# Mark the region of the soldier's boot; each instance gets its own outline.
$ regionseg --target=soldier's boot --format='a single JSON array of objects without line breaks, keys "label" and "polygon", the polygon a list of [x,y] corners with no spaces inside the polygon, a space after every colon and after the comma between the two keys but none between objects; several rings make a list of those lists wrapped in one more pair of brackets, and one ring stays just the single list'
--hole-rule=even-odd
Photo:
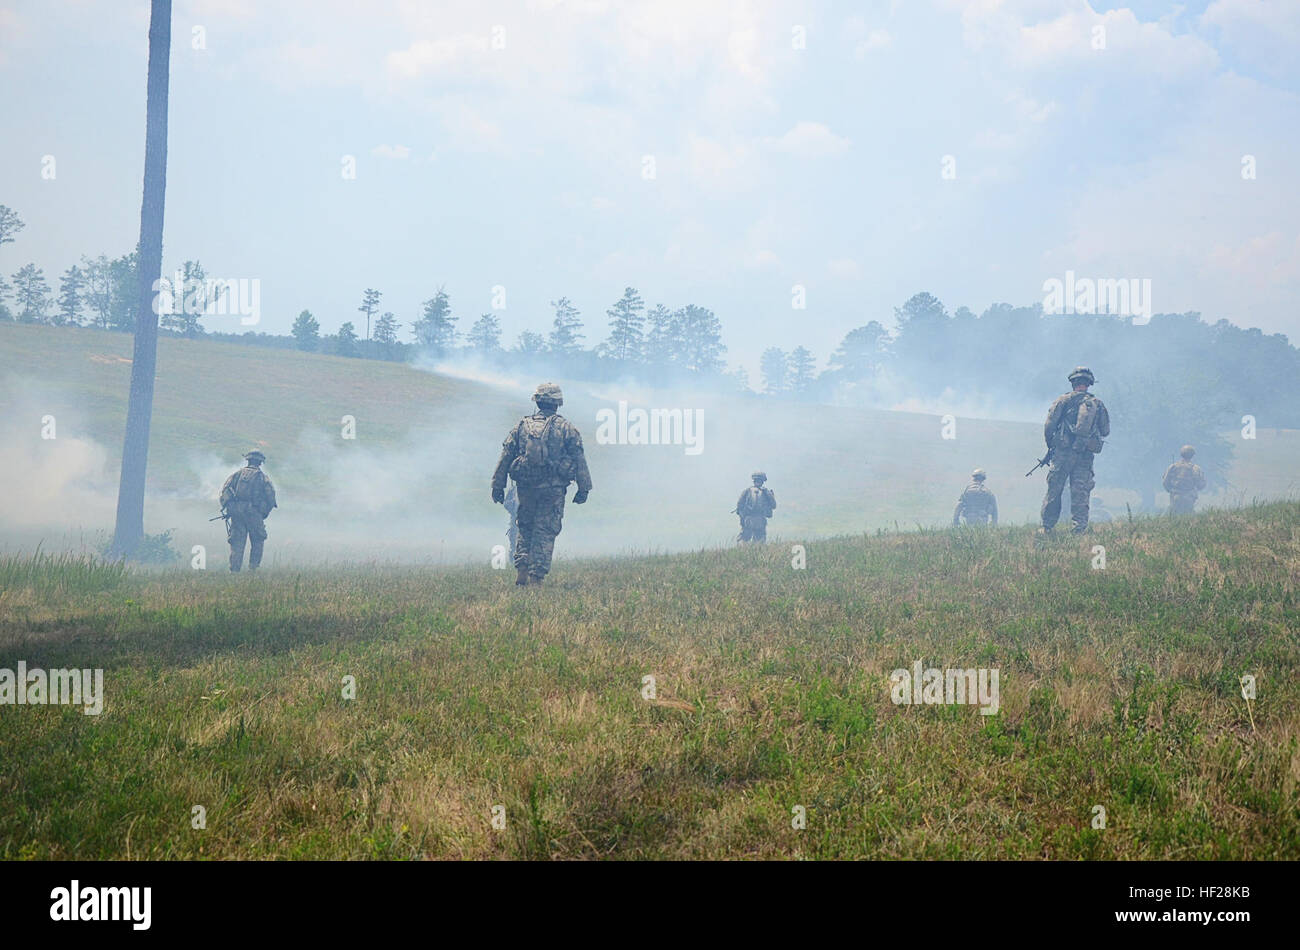
[{"label": "soldier's boot", "polygon": [[544,579],[544,575],[529,574],[527,582],[529,586],[539,586],[543,584]]},{"label": "soldier's boot", "polygon": [[517,573],[516,586],[525,586],[529,584],[529,575],[526,566],[519,566],[517,569]]}]

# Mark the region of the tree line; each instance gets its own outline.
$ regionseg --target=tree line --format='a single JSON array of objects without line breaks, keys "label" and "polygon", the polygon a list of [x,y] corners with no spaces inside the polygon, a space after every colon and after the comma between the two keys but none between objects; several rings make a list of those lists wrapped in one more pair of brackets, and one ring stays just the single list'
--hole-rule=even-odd
[{"label": "tree line", "polygon": [[[1115,314],[1045,314],[1041,305],[993,304],[978,315],[963,306],[950,311],[932,294],[919,292],[893,311],[893,328],[871,319],[850,330],[822,366],[808,347],[763,349],[759,362],[760,384],[752,388],[744,366],[727,370],[720,320],[712,310],[694,304],[649,306],[632,286],[604,310],[605,338],[589,346],[584,315],[568,296],[552,301],[549,331],[523,330],[507,345],[498,316],[482,312],[463,330],[448,292],[439,286],[407,327],[384,304],[382,291],[366,287],[356,308],[359,316],[327,335],[309,309],[299,312],[289,335],[211,332],[201,326],[202,313],[181,312],[162,317],[162,332],[360,358],[403,361],[424,357],[450,361],[471,359],[510,371],[539,372],[595,381],[626,379],[658,386],[682,383],[776,399],[889,407],[906,397],[937,405],[975,395],[994,404],[1024,406],[1062,391],[1065,371],[1079,362],[1093,366],[1116,420],[1115,448],[1102,463],[1110,475],[1140,488],[1146,505],[1155,503],[1148,473],[1167,464],[1177,443],[1193,442],[1214,487],[1224,488],[1233,445],[1221,434],[1251,418],[1266,427],[1300,427],[1300,405],[1278,381],[1300,376],[1300,352],[1281,334],[1268,335],[1221,320],[1210,325],[1196,313],[1154,315],[1146,325]],[[18,269],[10,286],[0,276],[0,319],[133,330],[136,252],[116,258],[85,258],[62,274],[56,296],[34,263]],[[0,205],[0,247],[11,242],[24,225],[16,213]],[[181,269],[182,280],[204,289],[205,271],[198,261],[186,260]]]}]

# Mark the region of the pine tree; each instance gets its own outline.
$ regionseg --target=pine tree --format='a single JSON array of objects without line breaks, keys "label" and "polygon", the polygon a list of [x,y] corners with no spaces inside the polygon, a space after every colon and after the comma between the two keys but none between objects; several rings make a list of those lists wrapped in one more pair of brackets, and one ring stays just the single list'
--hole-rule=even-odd
[{"label": "pine tree", "polygon": [[298,349],[305,351],[315,351],[319,345],[319,324],[309,310],[302,310],[294,322],[290,333],[296,338]]},{"label": "pine tree", "polygon": [[81,321],[81,312],[83,304],[82,295],[85,284],[84,274],[77,265],[71,265],[60,278],[60,291],[58,301],[58,310],[57,323],[79,325]]},{"label": "pine tree", "polygon": [[375,341],[381,345],[386,359],[394,358],[397,341],[397,332],[400,325],[392,312],[385,312],[375,324],[374,335]]},{"label": "pine tree", "polygon": [[[108,323],[111,328],[125,332],[135,332],[139,289],[138,269],[139,259],[137,250],[108,262]],[[149,311],[152,315],[152,304]]]},{"label": "pine tree", "polygon": [[493,314],[485,313],[480,316],[472,326],[467,336],[467,342],[475,350],[482,354],[493,353],[500,350],[500,342],[502,333],[499,321]]},{"label": "pine tree", "polygon": [[371,337],[371,319],[373,314],[377,309],[382,292],[372,289],[365,289],[363,296],[363,303],[356,309],[366,314],[366,338],[368,341]]},{"label": "pine tree", "polygon": [[829,365],[832,370],[849,380],[860,380],[869,378],[878,372],[883,361],[889,332],[877,321],[871,321],[867,325],[856,328],[848,333],[830,358]]},{"label": "pine tree", "polygon": [[585,337],[579,331],[583,325],[579,318],[579,312],[565,296],[550,304],[556,310],[549,342],[549,347],[554,353],[571,354],[581,351],[580,341]]},{"label": "pine tree", "polygon": [[760,369],[763,379],[765,392],[772,395],[777,395],[787,391],[789,383],[788,358],[784,351],[776,347],[768,347],[762,354],[760,360]]},{"label": "pine tree", "polygon": [[543,353],[546,348],[546,341],[542,334],[531,331],[521,331],[512,350],[517,353],[531,356]]},{"label": "pine tree", "polygon": [[638,361],[643,358],[644,344],[643,334],[644,316],[644,302],[636,290],[628,286],[620,300],[606,312],[610,320],[610,336],[602,348],[602,354],[620,361]]},{"label": "pine tree", "polygon": [[25,225],[16,212],[4,205],[0,205],[0,245],[14,242],[14,237]]},{"label": "pine tree", "polygon": [[423,316],[413,323],[411,330],[418,344],[432,350],[435,355],[442,355],[455,345],[457,317],[451,315],[449,297],[445,290],[439,289],[433,297],[423,303]]},{"label": "pine tree", "polygon": [[677,319],[677,315],[661,303],[647,314],[648,329],[646,334],[645,351],[645,361],[655,366],[667,366],[676,361],[680,348],[680,330]]},{"label": "pine tree", "polygon": [[18,319],[25,322],[43,322],[48,308],[50,289],[40,268],[30,262],[13,275],[14,284],[15,304]]},{"label": "pine tree", "polygon": [[111,281],[109,260],[102,254],[96,258],[82,257],[82,271],[85,277],[84,299],[92,314],[92,323],[105,330],[110,326],[111,303]]},{"label": "pine tree", "polygon": [[348,357],[355,357],[357,353],[357,344],[358,338],[353,323],[349,321],[342,324],[336,338],[336,351],[338,355]]},{"label": "pine tree", "polygon": [[678,361],[686,369],[699,374],[708,375],[719,373],[723,366],[722,354],[727,350],[721,341],[721,326],[715,314],[710,310],[694,305],[688,305],[675,314],[680,336],[680,350]]},{"label": "pine tree", "polygon": [[789,354],[789,372],[788,376],[791,390],[797,393],[807,393],[816,377],[816,362],[812,353],[803,346],[799,346]]}]

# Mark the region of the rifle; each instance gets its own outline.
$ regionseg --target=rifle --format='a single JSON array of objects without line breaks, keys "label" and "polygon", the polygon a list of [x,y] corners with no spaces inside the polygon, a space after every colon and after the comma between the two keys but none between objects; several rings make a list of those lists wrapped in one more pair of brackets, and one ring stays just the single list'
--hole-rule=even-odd
[{"label": "rifle", "polygon": [[1053,444],[1048,450],[1044,457],[1038,461],[1036,465],[1028,472],[1026,473],[1025,477],[1028,477],[1040,468],[1050,463],[1055,452],[1055,447]]},{"label": "rifle", "polygon": [[223,507],[221,514],[207,520],[210,522],[218,520],[223,520],[227,535],[228,541],[230,540],[231,532],[230,520],[231,516]]}]

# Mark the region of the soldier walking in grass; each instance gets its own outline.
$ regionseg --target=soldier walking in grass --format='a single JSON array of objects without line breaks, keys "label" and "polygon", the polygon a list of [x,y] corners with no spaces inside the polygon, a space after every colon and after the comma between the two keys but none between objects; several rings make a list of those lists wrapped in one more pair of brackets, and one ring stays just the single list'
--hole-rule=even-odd
[{"label": "soldier walking in grass", "polygon": [[521,420],[506,437],[491,483],[492,502],[504,504],[507,478],[513,480],[517,490],[518,504],[515,520],[517,535],[513,554],[518,586],[541,584],[550,569],[555,539],[561,530],[567,486],[576,479],[578,489],[573,498],[575,504],[585,504],[592,485],[579,430],[556,412],[563,401],[560,387],[552,383],[538,385],[533,397],[539,411]]},{"label": "soldier walking in grass", "polygon": [[1060,515],[1062,493],[1069,482],[1072,531],[1077,534],[1086,531],[1089,518],[1089,496],[1094,485],[1093,458],[1101,451],[1104,439],[1110,432],[1108,411],[1102,401],[1087,391],[1096,382],[1092,370],[1079,365],[1068,376],[1072,391],[1057,398],[1049,410],[1044,429],[1050,464],[1046,492],[1041,511],[1041,533],[1051,533]]},{"label": "soldier walking in grass", "polygon": [[1169,466],[1162,479],[1162,487],[1170,494],[1170,513],[1174,515],[1193,514],[1199,491],[1206,489],[1207,480],[1200,466],[1191,461],[1195,454],[1195,447],[1185,444],[1180,451],[1181,458]]},{"label": "soldier walking in grass", "polygon": [[219,497],[219,502],[226,519],[230,552],[230,572],[240,572],[242,565],[246,540],[248,544],[248,564],[250,572],[257,570],[261,563],[267,534],[264,522],[272,510],[277,507],[276,495],[272,482],[261,468],[266,456],[256,449],[244,455],[248,464],[228,478],[223,485]]},{"label": "soldier walking in grass", "polygon": [[964,518],[967,525],[980,524],[997,524],[998,516],[996,497],[985,485],[986,471],[977,467],[972,473],[972,480],[960,496],[953,517],[953,526],[959,526]]},{"label": "soldier walking in grass", "polygon": [[739,516],[741,530],[737,539],[737,543],[765,543],[767,521],[772,515],[776,507],[776,501],[773,491],[763,486],[768,477],[763,471],[752,473],[752,486],[744,490],[740,496],[734,513]]}]

